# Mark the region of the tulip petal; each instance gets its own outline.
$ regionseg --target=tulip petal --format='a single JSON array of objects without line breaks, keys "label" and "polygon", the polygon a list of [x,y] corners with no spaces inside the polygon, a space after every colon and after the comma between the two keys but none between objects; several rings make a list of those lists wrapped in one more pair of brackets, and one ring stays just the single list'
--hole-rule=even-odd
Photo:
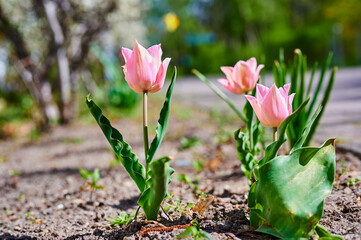
[{"label": "tulip petal", "polygon": [[257,117],[263,125],[265,120],[264,117],[263,112],[259,103],[258,99],[257,99],[254,97],[249,95],[245,95],[246,99],[248,100],[252,107]]},{"label": "tulip petal", "polygon": [[256,58],[253,57],[251,58],[250,59],[246,61],[246,63],[250,68],[252,72],[255,72],[257,67],[257,63]]},{"label": "tulip petal", "polygon": [[127,48],[122,47],[122,54],[124,58],[126,64],[128,60],[129,59],[131,58],[131,55],[133,51]]},{"label": "tulip petal", "polygon": [[223,85],[226,89],[235,94],[242,94],[242,92],[240,93],[238,88],[234,88],[230,83],[231,82],[227,80],[229,79],[218,79],[218,82]]},{"label": "tulip petal", "polygon": [[239,61],[239,67],[235,67],[236,71],[235,72],[237,76],[239,86],[246,92],[252,90],[255,86],[258,80],[258,76],[256,76],[254,71],[248,63],[249,62]]},{"label": "tulip petal", "polygon": [[287,105],[285,99],[282,95],[277,87],[273,84],[269,91],[269,92],[265,97],[261,107],[262,107],[264,113],[267,117],[268,122],[266,126],[273,127],[279,127],[280,125],[289,114],[288,111],[288,103]]},{"label": "tulip petal", "polygon": [[225,74],[227,79],[230,83],[229,84],[233,87],[234,87],[234,83],[233,74],[234,69],[233,67],[223,66],[221,67],[221,71]]},{"label": "tulip petal", "polygon": [[[256,74],[259,75],[260,71],[265,67],[263,66],[265,65],[261,64],[257,67],[256,72]],[[257,77],[257,79],[258,79],[258,78]]]},{"label": "tulip petal", "polygon": [[151,56],[146,49],[137,42],[136,43],[133,52],[134,56],[130,59],[133,60],[132,64],[128,64],[131,66],[128,69],[128,71],[133,73],[135,79],[133,79],[133,85],[137,85],[138,86],[145,91],[148,91],[151,87],[155,80],[156,74],[156,70],[154,67],[153,61]]},{"label": "tulip petal", "polygon": [[292,107],[292,103],[295,95],[295,93],[292,93],[292,94],[288,96],[288,111],[289,115],[291,115],[293,111]]},{"label": "tulip petal", "polygon": [[280,92],[285,99],[288,95],[290,88],[290,84],[288,84],[290,83],[286,84],[282,87],[284,88],[280,87],[279,90]]},{"label": "tulip petal", "polygon": [[157,69],[159,69],[159,68],[161,64],[161,59],[162,53],[161,44],[157,44],[152,46],[147,49],[148,53],[152,56],[154,63]]},{"label": "tulip petal", "polygon": [[166,58],[161,64],[158,71],[155,82],[149,90],[150,93],[154,93],[158,91],[163,87],[166,74],[168,66],[169,66],[169,61],[170,63],[171,58]]},{"label": "tulip petal", "polygon": [[257,87],[256,96],[257,98],[260,103],[264,100],[263,99],[268,92],[269,92],[269,88],[261,84],[257,84],[256,89]]}]

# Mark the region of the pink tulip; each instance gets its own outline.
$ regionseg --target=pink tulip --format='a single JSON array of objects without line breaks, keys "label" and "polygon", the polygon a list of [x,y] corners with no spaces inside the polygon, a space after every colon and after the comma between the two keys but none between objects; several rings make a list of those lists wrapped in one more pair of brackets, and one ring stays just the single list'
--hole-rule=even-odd
[{"label": "pink tulip", "polygon": [[143,93],[145,92],[154,93],[160,90],[163,86],[167,69],[171,59],[166,57],[162,63],[161,59],[162,53],[161,44],[151,46],[150,48],[146,49],[142,46],[135,40],[135,45],[133,51],[127,48],[122,48],[122,54],[124,58],[125,62],[123,69],[125,75],[125,79],[129,85],[131,89],[138,93]]},{"label": "pink tulip", "polygon": [[274,83],[270,89],[260,84],[257,84],[257,88],[256,97],[246,95],[247,100],[249,101],[256,114],[258,118],[262,124],[268,127],[279,127],[284,120],[292,113],[292,102],[294,97],[294,93],[288,96],[288,93],[290,88],[290,84],[286,84],[283,88],[277,88]]},{"label": "pink tulip", "polygon": [[259,78],[260,70],[265,66],[261,64],[257,68],[257,62],[255,58],[252,58],[246,61],[238,61],[234,67],[228,67],[224,66],[220,68],[225,74],[227,79],[218,79],[219,82],[226,88],[233,93],[238,94],[242,94],[247,92],[253,90]]}]

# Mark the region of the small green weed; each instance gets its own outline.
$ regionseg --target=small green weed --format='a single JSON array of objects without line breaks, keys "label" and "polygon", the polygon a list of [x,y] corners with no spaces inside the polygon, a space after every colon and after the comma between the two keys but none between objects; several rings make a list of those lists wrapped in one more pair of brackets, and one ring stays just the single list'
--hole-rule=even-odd
[{"label": "small green weed", "polygon": [[360,179],[356,178],[350,178],[347,183],[347,186],[354,186],[356,183],[360,181]]},{"label": "small green weed", "polygon": [[182,137],[180,138],[181,146],[177,149],[180,151],[193,147],[201,145],[201,143],[199,139],[195,136],[193,137]]},{"label": "small green weed", "polygon": [[129,215],[125,212],[121,212],[116,218],[112,219],[107,219],[108,221],[112,223],[113,226],[116,226],[127,225],[132,222],[135,216],[136,212],[136,210]]},{"label": "small green weed", "polygon": [[194,240],[203,240],[205,239],[210,240],[212,239],[210,235],[206,232],[203,230],[201,230],[199,225],[198,221],[194,220],[192,222],[193,225],[189,227],[186,227],[184,232],[180,233],[177,237],[177,239],[187,238],[189,237],[193,237]]},{"label": "small green weed", "polygon": [[92,197],[94,190],[101,189],[105,188],[104,187],[100,185],[97,185],[98,181],[100,177],[100,172],[98,168],[95,168],[93,172],[90,172],[83,168],[80,168],[79,170],[81,177],[85,180],[91,180],[90,182],[88,181],[86,182],[86,186],[81,189],[83,191],[87,191],[88,190],[89,187],[91,192],[90,193],[89,201],[92,201]]}]

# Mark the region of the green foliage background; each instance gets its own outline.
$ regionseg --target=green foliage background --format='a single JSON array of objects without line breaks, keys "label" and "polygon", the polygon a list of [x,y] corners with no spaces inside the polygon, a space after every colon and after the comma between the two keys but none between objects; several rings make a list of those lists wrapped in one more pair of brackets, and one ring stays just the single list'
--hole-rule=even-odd
[{"label": "green foliage background", "polygon": [[[191,69],[195,68],[204,73],[220,73],[219,66],[228,65],[233,65],[240,59],[247,59],[254,56],[260,61],[266,64],[266,68],[270,69],[274,60],[277,59],[279,49],[284,47],[286,60],[293,58],[293,49],[300,48],[308,57],[309,62],[326,58],[329,51],[334,51],[334,63],[340,66],[361,64],[361,31],[359,27],[361,22],[361,2],[357,0],[333,0],[327,1],[315,0],[283,0],[275,1],[253,0],[179,0],[175,1],[167,0],[163,1],[152,0],[153,4],[145,21],[148,28],[148,35],[151,43],[162,42],[163,51],[173,58],[173,63],[180,67],[181,72],[190,73]],[[166,32],[161,16],[169,12],[173,12],[179,17],[180,23],[179,28],[173,32]],[[159,29],[163,29],[161,35]]]}]

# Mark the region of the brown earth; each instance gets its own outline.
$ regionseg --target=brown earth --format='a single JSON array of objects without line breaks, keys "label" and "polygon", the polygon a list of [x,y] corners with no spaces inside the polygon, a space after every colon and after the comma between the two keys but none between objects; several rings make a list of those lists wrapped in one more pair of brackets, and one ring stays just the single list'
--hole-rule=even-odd
[{"label": "brown earth", "polygon": [[[121,166],[109,167],[110,162],[114,159],[107,142],[97,124],[87,125],[76,124],[68,127],[57,127],[49,134],[43,136],[35,142],[19,139],[0,142],[0,239],[138,239],[141,227],[159,227],[154,223],[146,223],[143,217],[127,226],[113,227],[107,219],[114,218],[122,211],[130,213],[136,210],[139,193],[135,185]],[[183,200],[180,208],[186,212],[170,211],[172,222],[163,214],[159,217],[158,221],[166,226],[188,224],[194,217],[200,222],[201,228],[209,233],[213,239],[271,239],[271,237],[253,232],[249,225],[247,201],[248,186],[245,176],[241,173],[232,134],[238,126],[237,119],[214,112],[185,110],[176,105],[165,138],[157,156],[169,155],[173,157],[171,165],[176,170],[175,174],[186,174],[193,180],[197,187],[206,194],[215,198],[203,215],[192,213],[184,206],[188,203],[197,203],[197,198],[189,185],[178,181],[175,175],[168,189],[174,196],[170,201]],[[361,178],[361,161],[349,152],[337,152],[337,173],[332,195],[326,200],[324,216],[320,222],[329,231],[346,239],[361,239],[361,194],[360,181],[350,185],[352,179]],[[114,125],[119,129],[141,159],[144,158],[142,143],[141,118],[117,120]],[[101,174],[99,182],[105,189],[95,191],[91,200],[90,192],[80,191],[85,184],[77,170],[81,167],[91,170],[99,167]],[[143,235],[142,239],[174,239],[183,229],[174,229],[169,232],[153,232]],[[182,136],[198,138],[199,142],[182,151],[183,144],[179,140]],[[197,173],[192,164],[196,159],[203,164],[203,169]]]}]

